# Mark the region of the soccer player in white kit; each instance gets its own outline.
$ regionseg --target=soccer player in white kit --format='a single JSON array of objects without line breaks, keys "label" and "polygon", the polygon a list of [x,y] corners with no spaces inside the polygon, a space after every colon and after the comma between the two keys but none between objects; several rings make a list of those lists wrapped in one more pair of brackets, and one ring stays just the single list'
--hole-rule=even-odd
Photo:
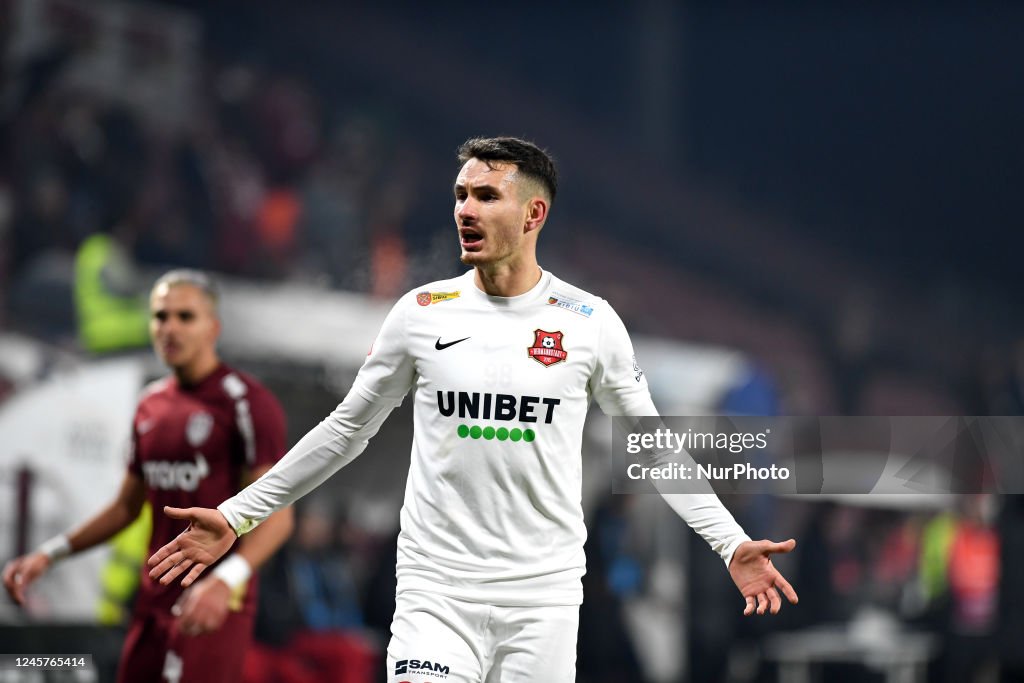
[{"label": "soccer player in white kit", "polygon": [[[558,186],[551,158],[534,144],[514,138],[472,138],[459,148],[460,170],[454,184],[455,214],[463,262],[473,268],[460,277],[431,283],[403,295],[390,312],[349,393],[335,411],[299,441],[265,476],[216,508],[164,509],[170,516],[191,522],[188,529],[150,558],[151,576],[167,584],[183,574],[182,585],[189,585],[239,537],[280,508],[309,492],[361,453],[393,408],[414,388],[414,437],[398,541],[397,604],[387,656],[387,679],[390,683],[437,681],[461,683],[567,683],[575,680],[575,652],[586,534],[581,503],[581,443],[585,416],[592,397],[608,415],[652,416],[657,414],[622,321],[606,301],[559,279],[536,263],[536,244]],[[714,494],[665,495],[668,504],[720,554],[745,601],[744,614],[777,613],[781,606],[780,590],[794,604],[797,594],[771,563],[770,554],[791,551],[796,542],[751,541]]]}]

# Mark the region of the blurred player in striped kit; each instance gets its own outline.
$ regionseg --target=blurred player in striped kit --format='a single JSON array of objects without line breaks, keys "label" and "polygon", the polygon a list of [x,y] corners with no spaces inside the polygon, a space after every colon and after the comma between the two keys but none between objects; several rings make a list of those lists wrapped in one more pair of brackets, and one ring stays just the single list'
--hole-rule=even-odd
[{"label": "blurred player in striped kit", "polygon": [[[156,511],[166,506],[214,505],[270,469],[285,450],[285,416],[278,402],[268,390],[252,378],[221,363],[215,347],[220,331],[216,292],[210,277],[199,271],[174,270],[159,278],[150,295],[150,331],[155,351],[173,372],[144,390],[133,419],[131,456],[120,491],[112,502],[76,529],[47,541],[34,552],[10,561],[3,571],[4,586],[15,601],[24,605],[26,589],[61,558],[101,544],[134,521],[147,500]],[[124,683],[226,682],[240,680],[244,656],[251,638],[256,601],[254,571],[287,539],[292,527],[291,507],[272,514],[258,532],[233,545],[233,552],[219,562],[208,577],[186,589],[176,585],[162,585],[143,576],[120,662],[118,680]],[[182,530],[181,522],[154,514],[150,553],[172,540]]]}]

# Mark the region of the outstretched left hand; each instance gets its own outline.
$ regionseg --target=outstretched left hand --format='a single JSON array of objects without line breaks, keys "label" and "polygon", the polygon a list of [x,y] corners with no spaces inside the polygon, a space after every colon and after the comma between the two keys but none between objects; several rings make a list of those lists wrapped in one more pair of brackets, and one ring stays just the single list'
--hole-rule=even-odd
[{"label": "outstretched left hand", "polygon": [[774,615],[780,611],[782,604],[779,589],[784,594],[791,604],[797,604],[798,597],[794,589],[774,566],[769,556],[776,553],[788,553],[795,548],[796,542],[793,538],[783,542],[774,542],[769,540],[749,541],[742,543],[735,552],[729,566],[730,575],[746,601],[744,616],[749,616],[755,612],[755,599],[757,614],[762,615],[767,611]]}]

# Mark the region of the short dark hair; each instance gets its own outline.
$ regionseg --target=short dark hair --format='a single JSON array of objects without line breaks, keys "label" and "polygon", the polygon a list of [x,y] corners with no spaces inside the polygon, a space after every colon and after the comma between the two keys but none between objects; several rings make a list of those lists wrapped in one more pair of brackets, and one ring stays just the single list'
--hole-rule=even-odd
[{"label": "short dark hair", "polygon": [[475,158],[487,163],[500,162],[515,164],[520,173],[541,184],[553,202],[557,191],[557,173],[554,161],[547,152],[531,142],[513,137],[496,137],[490,138],[476,137],[466,141],[458,148],[457,153],[460,164],[464,164],[471,159]]}]

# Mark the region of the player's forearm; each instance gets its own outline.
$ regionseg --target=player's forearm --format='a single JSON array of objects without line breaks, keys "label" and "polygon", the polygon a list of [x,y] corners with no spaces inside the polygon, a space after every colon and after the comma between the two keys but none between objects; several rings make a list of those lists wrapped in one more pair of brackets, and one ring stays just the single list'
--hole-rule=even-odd
[{"label": "player's forearm", "polygon": [[[651,482],[673,510],[718,553],[728,567],[735,551],[741,543],[750,539],[715,493],[708,481],[690,481],[686,487],[694,492],[678,493],[673,482],[659,479]],[[647,391],[629,393],[612,407],[616,415],[613,420],[621,420],[620,429],[632,429],[631,417],[653,417],[659,415]],[[674,461],[684,462],[693,469],[696,465],[689,454],[684,450],[677,453],[663,453],[651,454],[654,459],[651,465],[662,465]]]},{"label": "player's forearm", "polygon": [[255,482],[217,507],[238,535],[247,533],[274,512],[287,506],[318,486],[361,453],[396,404],[394,400],[367,400],[354,389],[333,413],[309,432],[272,468]]},{"label": "player's forearm", "polygon": [[674,511],[696,532],[702,537],[723,560],[728,565],[736,549],[741,543],[751,540],[715,494],[692,494],[662,493],[662,496]]},{"label": "player's forearm", "polygon": [[274,467],[256,481],[231,498],[221,504],[218,509],[238,535],[246,534],[276,511],[289,505],[309,491],[318,486],[348,461],[351,449],[347,447],[347,439],[338,437],[321,423],[304,436]]},{"label": "player's forearm", "polygon": [[243,556],[253,571],[258,569],[284,544],[291,534],[294,526],[293,507],[287,507],[274,513],[252,532],[242,537],[237,554]]},{"label": "player's forearm", "polygon": [[[651,482],[668,504],[689,526],[703,538],[728,566],[735,551],[741,543],[750,539],[707,481],[686,481],[686,493],[679,493],[679,483],[671,480],[657,479]],[[683,463],[694,472],[697,466],[687,451],[683,450],[677,453],[667,453],[653,454],[652,464],[658,466],[670,463]]]},{"label": "player's forearm", "polygon": [[141,510],[141,503],[136,506],[133,502],[116,500],[84,523],[67,534],[71,553],[79,552],[103,543],[131,524],[138,516]]},{"label": "player's forearm", "polygon": [[[707,481],[686,481],[686,493],[679,492],[679,483],[672,480],[656,479],[652,483],[668,504],[689,526],[703,538],[728,566],[737,547],[750,539]],[[652,464],[662,466],[668,463],[677,463],[695,471],[696,465],[689,453],[683,450],[677,453],[653,454]]]}]

